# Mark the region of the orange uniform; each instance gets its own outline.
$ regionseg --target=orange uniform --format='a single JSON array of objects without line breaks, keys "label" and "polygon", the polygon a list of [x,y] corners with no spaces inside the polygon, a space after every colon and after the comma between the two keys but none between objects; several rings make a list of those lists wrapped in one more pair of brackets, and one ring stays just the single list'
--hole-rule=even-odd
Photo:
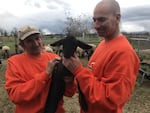
[{"label": "orange uniform", "polygon": [[[76,68],[73,72],[77,79],[80,85],[81,90],[84,94],[88,104],[88,112],[85,113],[121,113],[124,105],[129,99],[132,92],[133,92],[139,68],[139,59],[131,46],[126,38],[122,35],[113,39],[112,40],[107,42],[104,40],[100,43],[90,59],[88,63],[88,68],[85,68],[81,65]],[[84,113],[82,110],[80,112]]]},{"label": "orange uniform", "polygon": [[[46,101],[47,96],[50,83],[51,80],[49,76],[45,73],[47,65],[48,65],[48,61],[56,57],[59,57],[55,54],[47,53],[48,52],[44,52],[38,57],[32,57],[30,56],[25,53],[13,56],[12,57],[8,59],[8,66],[6,72],[6,81],[5,88],[8,92],[9,96],[12,101],[16,106],[15,113],[42,113],[44,112],[44,108]],[[75,85],[73,84],[71,84],[67,86],[65,93],[65,95],[71,97],[75,92]],[[57,109],[57,113],[64,113],[63,102],[63,100],[62,99]]]}]

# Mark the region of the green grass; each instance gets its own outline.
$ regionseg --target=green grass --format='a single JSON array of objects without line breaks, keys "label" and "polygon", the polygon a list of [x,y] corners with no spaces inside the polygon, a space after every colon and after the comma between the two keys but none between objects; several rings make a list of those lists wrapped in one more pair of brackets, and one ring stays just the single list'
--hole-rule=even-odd
[{"label": "green grass", "polygon": [[[15,44],[17,43],[18,45],[19,41],[18,43],[18,38],[16,41],[14,37],[0,37],[0,42],[4,42],[3,43],[2,45],[6,45],[10,47],[11,48],[10,53],[13,53],[11,54],[15,53]],[[83,41],[87,43],[92,43],[97,45],[101,39],[102,38],[96,37],[85,37],[84,39],[80,37],[77,37],[78,39]],[[47,36],[43,36],[43,42],[45,45],[50,44],[56,41],[61,39],[62,38],[64,37],[55,37]]]}]

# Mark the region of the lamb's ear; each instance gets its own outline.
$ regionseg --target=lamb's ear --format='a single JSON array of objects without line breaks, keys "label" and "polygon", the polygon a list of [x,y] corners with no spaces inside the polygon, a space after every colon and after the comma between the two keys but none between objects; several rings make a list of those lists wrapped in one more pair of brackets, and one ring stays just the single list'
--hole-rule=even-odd
[{"label": "lamb's ear", "polygon": [[85,49],[91,49],[93,47],[89,45],[84,42],[77,40],[77,44],[80,48]]},{"label": "lamb's ear", "polygon": [[59,40],[49,45],[54,46],[59,46],[63,44],[64,39],[60,39],[62,40]]}]

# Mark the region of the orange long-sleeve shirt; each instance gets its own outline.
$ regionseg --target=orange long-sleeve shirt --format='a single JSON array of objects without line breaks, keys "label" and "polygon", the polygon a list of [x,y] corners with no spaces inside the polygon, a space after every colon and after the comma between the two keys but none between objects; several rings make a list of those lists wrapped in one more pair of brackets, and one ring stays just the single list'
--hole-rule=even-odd
[{"label": "orange long-sleeve shirt", "polygon": [[[44,52],[38,57],[32,57],[30,56],[25,53],[13,56],[12,57],[8,59],[8,64],[6,72],[6,81],[5,88],[7,91],[9,96],[12,101],[16,106],[15,113],[43,113],[46,100],[48,93],[48,91],[51,80],[48,75],[47,76],[45,72],[48,64],[48,61],[54,58],[55,57],[59,57],[55,54],[47,53],[48,52]],[[75,92],[75,84],[71,84],[67,86],[65,94],[66,96],[70,96],[71,97]],[[63,100],[62,99],[57,109],[57,113],[64,113],[63,102]]]},{"label": "orange long-sleeve shirt", "polygon": [[[88,104],[88,112],[86,113],[121,113],[124,105],[129,99],[131,94],[133,91],[135,84],[139,68],[139,59],[129,43],[125,37],[126,36],[121,36],[115,38],[109,42],[103,41],[100,43],[90,59],[88,63],[88,68],[85,68],[82,66],[77,67],[74,71],[74,75],[75,75],[80,85],[81,89],[84,94]],[[81,113],[85,113],[82,111],[81,109]]]}]

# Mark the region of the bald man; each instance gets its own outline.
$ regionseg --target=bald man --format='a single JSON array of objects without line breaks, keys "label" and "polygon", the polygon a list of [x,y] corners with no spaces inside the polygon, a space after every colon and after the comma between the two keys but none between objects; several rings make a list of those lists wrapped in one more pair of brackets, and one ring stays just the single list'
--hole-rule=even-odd
[{"label": "bald man", "polygon": [[138,73],[139,67],[139,59],[134,50],[126,38],[120,31],[119,25],[121,17],[120,8],[119,4],[114,0],[103,0],[97,4],[94,10],[93,15],[93,25],[97,33],[100,37],[103,37],[103,41],[100,42],[97,47],[93,54],[88,62],[88,66],[84,68],[79,59],[75,54],[75,56],[70,58],[71,59],[65,59],[64,57],[64,61],[63,64],[73,73],[77,80],[80,86],[80,88],[84,95],[86,101],[87,107],[85,111],[81,106],[81,113],[121,113],[126,102],[129,100],[132,93],[134,89],[135,84]]}]

